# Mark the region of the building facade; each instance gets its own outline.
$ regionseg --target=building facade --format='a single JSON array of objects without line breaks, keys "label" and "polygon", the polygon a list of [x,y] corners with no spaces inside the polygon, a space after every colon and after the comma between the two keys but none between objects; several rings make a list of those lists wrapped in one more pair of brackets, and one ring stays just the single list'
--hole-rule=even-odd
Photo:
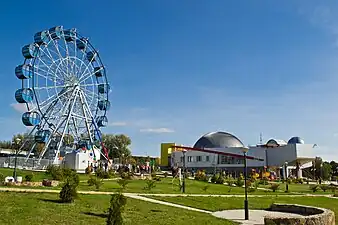
[{"label": "building facade", "polygon": [[[278,170],[283,169],[287,166],[286,174],[293,169],[295,176],[302,177],[302,169],[311,166],[316,156],[315,155],[313,149],[316,145],[308,144],[304,144],[304,141],[298,137],[293,137],[287,142],[280,140],[271,139],[265,144],[253,146],[248,146],[249,150],[246,155],[261,159],[261,161],[257,160],[247,160],[248,169],[254,169],[257,171],[263,171],[264,168],[274,168],[280,173],[285,173]],[[200,170],[205,170],[210,173],[217,171],[226,171],[230,173],[240,173],[243,171],[244,163],[244,159],[242,158],[229,155],[224,155],[198,151],[186,151],[185,158],[182,150],[175,150],[171,149],[171,153],[167,155],[171,162],[167,164],[173,167],[183,167],[184,157],[186,169],[195,171]],[[195,144],[193,148],[210,150],[214,151],[239,155],[243,155],[244,144],[235,136],[225,132],[212,132],[202,136]]]}]

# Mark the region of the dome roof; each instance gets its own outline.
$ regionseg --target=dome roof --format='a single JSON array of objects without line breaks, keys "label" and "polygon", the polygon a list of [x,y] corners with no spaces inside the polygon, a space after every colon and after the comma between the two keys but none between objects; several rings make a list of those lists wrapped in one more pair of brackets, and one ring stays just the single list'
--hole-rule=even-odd
[{"label": "dome roof", "polygon": [[209,133],[208,133],[203,136],[195,143],[194,148],[221,148],[240,147],[244,147],[243,143],[236,137],[233,135],[229,133],[225,132],[211,132]]},{"label": "dome roof", "polygon": [[286,141],[283,140],[271,139],[266,143],[266,145],[273,146],[282,146],[287,144]]},{"label": "dome roof", "polygon": [[295,136],[297,137],[292,137],[288,142],[288,144],[304,144],[304,140],[302,138]]}]

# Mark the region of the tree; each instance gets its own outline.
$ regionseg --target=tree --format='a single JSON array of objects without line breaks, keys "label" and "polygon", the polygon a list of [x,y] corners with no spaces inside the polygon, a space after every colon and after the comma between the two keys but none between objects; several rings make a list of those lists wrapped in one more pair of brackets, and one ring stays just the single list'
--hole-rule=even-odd
[{"label": "tree", "polygon": [[332,170],[332,176],[336,176],[337,178],[338,174],[338,163],[334,161],[331,161],[330,163]]},{"label": "tree", "polygon": [[131,144],[131,139],[127,136],[123,134],[116,135],[108,134],[103,134],[102,136],[102,140],[106,148],[108,149],[109,153],[109,158],[120,158],[124,153],[124,157],[126,157],[130,155],[131,153],[129,147]]},{"label": "tree", "polygon": [[314,162],[315,164],[315,174],[317,178],[318,179],[322,177],[322,168],[321,168],[323,161],[321,157],[316,157]]},{"label": "tree", "polygon": [[331,176],[332,168],[330,164],[331,163],[325,162],[324,162],[322,166],[322,178],[325,180],[329,180]]}]

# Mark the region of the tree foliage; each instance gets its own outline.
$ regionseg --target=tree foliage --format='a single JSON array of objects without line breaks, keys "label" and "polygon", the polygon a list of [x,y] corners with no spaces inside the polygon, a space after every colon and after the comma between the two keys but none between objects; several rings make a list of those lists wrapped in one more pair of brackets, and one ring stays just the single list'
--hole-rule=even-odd
[{"label": "tree foliage", "polygon": [[121,158],[123,153],[125,157],[129,156],[131,153],[129,147],[131,144],[131,138],[123,134],[114,135],[112,134],[103,134],[102,139],[106,148],[108,149],[110,158]]}]

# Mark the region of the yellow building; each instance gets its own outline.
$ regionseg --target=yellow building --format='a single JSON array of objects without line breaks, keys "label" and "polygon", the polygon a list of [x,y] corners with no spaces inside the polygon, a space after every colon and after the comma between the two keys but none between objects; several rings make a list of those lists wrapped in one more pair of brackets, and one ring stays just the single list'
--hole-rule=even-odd
[{"label": "yellow building", "polygon": [[183,149],[176,148],[175,150],[172,146],[180,146],[174,143],[161,143],[161,153],[160,162],[160,166],[166,167],[170,166],[171,162],[171,153],[175,151],[179,151]]}]

